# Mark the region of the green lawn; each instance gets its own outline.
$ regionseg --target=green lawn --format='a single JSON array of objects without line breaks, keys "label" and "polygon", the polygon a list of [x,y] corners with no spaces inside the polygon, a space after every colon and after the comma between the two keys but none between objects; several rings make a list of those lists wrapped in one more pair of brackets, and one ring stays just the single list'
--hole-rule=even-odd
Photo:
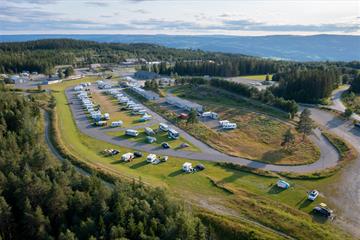
[{"label": "green lawn", "polygon": [[[298,180],[290,181],[293,188],[280,192],[273,185],[277,179],[255,175],[250,173],[219,167],[215,163],[202,161],[194,161],[176,158],[170,158],[168,162],[157,165],[150,165],[145,163],[145,156],[130,163],[123,163],[119,161],[120,156],[110,157],[104,157],[100,152],[106,148],[118,149],[123,153],[131,150],[91,138],[79,132],[75,124],[63,90],[65,86],[70,86],[66,83],[63,85],[59,84],[49,87],[58,91],[53,93],[57,102],[56,112],[61,133],[62,144],[73,154],[82,160],[98,168],[102,169],[120,177],[140,178],[146,183],[152,186],[159,186],[168,189],[169,193],[190,203],[211,210],[215,210],[225,215],[230,215],[234,217],[241,215],[249,217],[264,224],[288,233],[296,238],[311,239],[347,239],[341,231],[329,223],[321,224],[316,223],[308,213],[314,205],[325,200],[320,198],[313,203],[305,201],[306,191],[315,188],[321,190],[337,179],[333,177],[314,181],[304,181]],[[185,160],[194,164],[201,163],[205,165],[206,171],[191,174],[184,174],[180,169]],[[89,80],[72,81],[72,84]]]},{"label": "green lawn", "polygon": [[[244,76],[240,76],[241,78],[245,78],[253,80],[262,80],[262,81],[266,79],[266,74],[262,75],[252,75]],[[271,74],[269,74],[269,79],[271,80],[273,75]]]}]

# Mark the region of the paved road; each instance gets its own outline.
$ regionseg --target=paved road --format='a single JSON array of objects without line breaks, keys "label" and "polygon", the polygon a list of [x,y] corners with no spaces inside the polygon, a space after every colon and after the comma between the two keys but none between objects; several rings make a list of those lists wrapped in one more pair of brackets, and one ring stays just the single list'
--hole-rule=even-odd
[{"label": "paved road", "polygon": [[181,129],[177,128],[157,114],[149,109],[149,112],[160,122],[164,122],[175,128],[180,134],[193,144],[199,148],[202,152],[195,152],[170,149],[166,150],[159,147],[144,143],[140,143],[131,141],[118,137],[109,136],[100,128],[91,126],[87,118],[79,100],[76,98],[75,93],[70,87],[65,92],[69,102],[74,102],[70,105],[76,123],[81,132],[96,139],[117,145],[141,151],[151,152],[160,155],[166,155],[196,160],[204,160],[218,162],[230,162],[254,168],[272,171],[291,172],[303,173],[316,171],[335,166],[339,159],[339,154],[335,149],[317,129],[311,139],[320,147],[321,155],[319,160],[309,165],[293,166],[284,166],[269,164],[237,157],[230,156],[219,152],[191,136]]},{"label": "paved road", "polygon": [[[346,108],[346,107],[341,100],[341,98],[342,94],[346,92],[350,87],[350,85],[346,85],[345,87],[340,89],[334,90],[331,97],[332,101],[332,105],[329,106],[329,108],[340,112],[343,113],[345,112]],[[360,117],[359,115],[354,113],[351,117],[351,118],[355,120],[360,121]]]}]

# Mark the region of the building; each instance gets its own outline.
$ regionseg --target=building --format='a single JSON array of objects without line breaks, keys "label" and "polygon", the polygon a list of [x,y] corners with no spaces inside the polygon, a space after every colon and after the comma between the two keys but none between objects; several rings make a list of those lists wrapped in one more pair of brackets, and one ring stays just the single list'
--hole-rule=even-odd
[{"label": "building", "polygon": [[190,111],[193,109],[194,109],[198,112],[203,112],[203,106],[199,104],[195,103],[192,102],[178,97],[172,96],[167,96],[166,98],[166,102],[171,105],[173,105],[177,107],[185,110]]},{"label": "building", "polygon": [[135,78],[144,80],[155,79],[160,77],[160,75],[154,72],[143,71],[141,70],[142,71],[137,71],[134,75]]},{"label": "building", "polygon": [[142,96],[148,100],[158,100],[160,98],[158,94],[152,91],[146,90],[143,89],[135,86],[131,86],[130,89],[138,94]]}]

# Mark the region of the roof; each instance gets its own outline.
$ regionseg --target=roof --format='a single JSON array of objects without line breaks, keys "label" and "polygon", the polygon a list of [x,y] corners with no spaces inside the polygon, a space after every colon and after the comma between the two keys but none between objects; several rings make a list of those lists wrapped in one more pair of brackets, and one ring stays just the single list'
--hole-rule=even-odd
[{"label": "roof", "polygon": [[199,108],[203,108],[203,106],[199,104],[183,99],[175,96],[168,96],[167,95],[166,100],[171,102],[175,102],[184,106],[186,106],[190,108],[198,109]]}]

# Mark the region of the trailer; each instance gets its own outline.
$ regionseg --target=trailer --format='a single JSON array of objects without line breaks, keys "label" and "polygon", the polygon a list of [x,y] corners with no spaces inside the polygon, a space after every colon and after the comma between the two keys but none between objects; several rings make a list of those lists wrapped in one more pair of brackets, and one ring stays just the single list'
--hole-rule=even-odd
[{"label": "trailer", "polygon": [[129,129],[127,131],[126,129],[125,135],[130,136],[131,136],[135,137],[139,135],[139,132],[137,130]]},{"label": "trailer", "polygon": [[148,136],[152,136],[156,134],[155,133],[153,129],[149,127],[147,127],[145,128],[145,132]]},{"label": "trailer", "polygon": [[163,131],[167,132],[169,129],[168,125],[164,123],[160,123],[159,125],[159,129],[162,131]]},{"label": "trailer", "polygon": [[237,124],[235,123],[225,123],[227,124],[223,124],[222,127],[224,129],[236,129],[237,128]]},{"label": "trailer", "polygon": [[116,121],[112,122],[110,126],[113,127],[119,127],[123,125],[123,122],[121,121]]}]

